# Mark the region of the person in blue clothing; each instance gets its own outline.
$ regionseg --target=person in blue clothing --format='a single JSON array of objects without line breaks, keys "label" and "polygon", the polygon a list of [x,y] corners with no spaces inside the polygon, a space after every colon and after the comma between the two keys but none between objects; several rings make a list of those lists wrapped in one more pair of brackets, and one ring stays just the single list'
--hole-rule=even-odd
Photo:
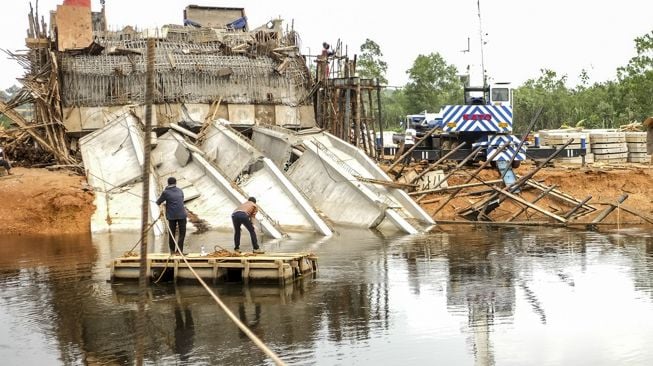
[{"label": "person in blue clothing", "polygon": [[[184,195],[182,190],[176,186],[176,177],[168,177],[168,185],[164,190],[156,202],[159,205],[166,203],[166,217],[168,221],[170,230],[169,235],[169,248],[171,253],[179,254],[183,252],[184,241],[186,232],[187,216],[187,212],[184,206]],[[174,237],[176,236],[177,228],[179,229],[179,235],[177,241],[179,251],[175,250],[175,244]]]}]

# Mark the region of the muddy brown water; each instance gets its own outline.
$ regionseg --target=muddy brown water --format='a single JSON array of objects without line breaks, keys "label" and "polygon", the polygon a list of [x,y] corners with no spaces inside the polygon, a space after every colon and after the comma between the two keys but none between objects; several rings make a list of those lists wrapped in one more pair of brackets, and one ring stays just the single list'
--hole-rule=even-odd
[{"label": "muddy brown water", "polygon": [[[330,238],[297,235],[282,241],[263,241],[267,251],[312,251],[319,255],[319,274],[285,287],[224,284],[214,287],[232,311],[289,364],[306,365],[653,365],[653,236],[649,231],[636,229],[606,234],[552,229],[490,229],[460,228],[448,232],[422,236],[381,235],[370,231],[339,229],[340,234]],[[108,260],[131,248],[139,234],[107,234],[93,236],[29,237],[4,237],[0,246],[0,363],[4,365],[30,365],[135,364],[137,284],[108,284]],[[271,363],[227,318],[200,286],[163,284],[149,287],[144,355],[146,364],[262,365]],[[230,234],[189,235],[189,251],[199,251],[200,244],[228,243]],[[164,242],[152,244],[153,251],[165,248]]]}]

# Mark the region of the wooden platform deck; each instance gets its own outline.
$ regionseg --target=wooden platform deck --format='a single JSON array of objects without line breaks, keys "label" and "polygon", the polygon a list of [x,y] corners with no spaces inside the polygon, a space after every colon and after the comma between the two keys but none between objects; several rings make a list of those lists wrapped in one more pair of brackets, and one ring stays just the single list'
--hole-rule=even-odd
[{"label": "wooden platform deck", "polygon": [[[224,256],[201,255],[197,253],[189,253],[186,257],[187,261],[202,279],[211,283],[226,282],[240,282],[247,283],[251,282],[284,284],[302,276],[318,272],[317,257],[309,253],[275,253],[238,255]],[[147,275],[151,282],[156,280],[169,281],[193,281],[197,280],[180,255],[170,255],[166,253],[149,253],[147,259]],[[113,259],[109,264],[111,281],[138,280],[140,261],[140,256],[127,256]]]}]

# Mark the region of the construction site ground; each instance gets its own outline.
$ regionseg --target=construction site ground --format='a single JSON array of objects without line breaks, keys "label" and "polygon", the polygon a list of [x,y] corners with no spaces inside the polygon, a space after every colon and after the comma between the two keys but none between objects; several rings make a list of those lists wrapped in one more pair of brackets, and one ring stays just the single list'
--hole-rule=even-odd
[{"label": "construction site ground", "polygon": [[[0,234],[43,234],[47,235],[90,232],[90,218],[94,211],[93,194],[85,185],[85,178],[65,170],[51,171],[43,169],[13,168],[14,175],[0,177],[0,187],[3,197],[0,207]],[[606,166],[592,166],[586,167],[557,165],[540,170],[533,178],[547,185],[556,185],[559,190],[581,200],[591,195],[590,203],[599,210],[575,221],[589,222],[604,206],[599,203],[614,203],[624,192],[630,196],[622,205],[648,217],[653,217],[653,169],[646,165]],[[463,195],[454,199],[435,216],[435,220],[464,220],[455,212],[469,206],[480,198],[474,195]],[[639,224],[645,223],[642,219],[623,211],[614,212],[605,219],[604,223]],[[489,216],[494,220],[503,221],[514,213],[518,206],[507,200]],[[560,213],[570,210],[569,206],[547,197],[538,202],[538,206],[555,213]],[[422,201],[433,201],[422,205],[430,214],[438,207],[441,200],[447,197],[448,193],[426,195]],[[529,222],[553,221],[530,209],[514,221]],[[448,180],[449,185],[463,184],[469,176],[460,170]],[[485,181],[499,179],[499,173],[493,169],[484,169],[478,176]],[[532,200],[540,191],[526,190],[520,194],[523,199]],[[525,164],[516,170],[517,175],[527,174],[534,166],[530,164]],[[466,189],[463,193],[488,190],[483,186]],[[410,168],[420,170],[419,166],[415,165]],[[469,167],[469,173],[476,168]]]},{"label": "construction site ground", "polygon": [[0,233],[7,234],[41,234],[48,235],[61,234],[84,233],[90,232],[90,220],[95,208],[93,204],[94,197],[92,192],[85,188],[85,178],[66,170],[51,171],[44,169],[30,169],[17,167],[12,170],[13,175],[9,175],[0,177],[0,191],[2,195],[2,202],[0,206]]},{"label": "construction site ground", "polygon": [[[555,185],[558,190],[580,200],[593,196],[588,203],[598,210],[572,221],[581,222],[590,222],[606,207],[603,203],[615,203],[623,193],[629,197],[623,202],[623,206],[649,218],[653,218],[653,169],[647,165],[624,165],[620,166],[598,165],[583,167],[576,165],[567,165],[555,164],[536,173],[533,179],[548,186]],[[473,191],[489,191],[486,186],[465,189],[434,216],[435,220],[465,220],[456,213],[479,200],[485,195],[466,195]],[[506,220],[521,207],[508,198],[494,211],[488,216],[494,221],[501,222]],[[612,213],[602,222],[610,224],[642,224],[646,223],[643,219],[620,210]],[[538,206],[553,213],[560,214],[569,211],[572,207],[548,196],[537,202]],[[440,202],[448,196],[449,192],[426,195],[421,201],[430,203],[420,204],[430,215],[440,206]],[[554,221],[539,212],[530,209],[513,220],[516,222],[543,222]],[[478,175],[484,182],[500,179],[500,173],[495,169],[484,169]],[[466,183],[470,175],[460,170],[447,181],[449,186]],[[520,193],[520,197],[531,202],[542,192],[538,190],[526,189]],[[534,168],[533,164],[525,163],[515,170],[517,176],[525,175]],[[466,168],[468,173],[473,171],[476,167]],[[469,183],[478,183],[480,180],[475,179]]]}]

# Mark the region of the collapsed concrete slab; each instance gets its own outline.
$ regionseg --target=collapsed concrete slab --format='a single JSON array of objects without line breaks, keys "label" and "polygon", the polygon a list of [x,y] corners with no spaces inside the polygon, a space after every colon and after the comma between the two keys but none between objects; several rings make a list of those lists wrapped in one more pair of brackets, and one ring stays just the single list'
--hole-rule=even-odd
[{"label": "collapsed concrete slab", "polygon": [[209,160],[220,168],[231,181],[236,182],[241,190],[249,196],[256,197],[258,204],[281,226],[290,230],[309,230],[327,236],[332,234],[332,230],[324,219],[300,191],[285,175],[273,161],[265,157],[257,149],[253,147],[248,139],[227,126],[229,122],[225,120],[218,120],[208,126],[200,138],[199,148],[205,153]]},{"label": "collapsed concrete slab", "polygon": [[[137,230],[141,229],[142,185],[142,172],[144,160],[144,154],[142,130],[140,124],[132,114],[125,113],[118,116],[104,127],[93,132],[80,139],[80,146],[88,182],[94,188],[96,210],[91,219],[91,232],[104,232]],[[157,191],[155,181],[150,180],[150,204],[151,220],[155,220],[160,216],[159,208],[155,202],[157,198]],[[164,229],[161,221],[155,221],[154,229],[155,235],[161,235]]]},{"label": "collapsed concrete slab", "polygon": [[[210,229],[227,230],[232,230],[231,212],[241,203],[247,200],[247,195],[228,179],[226,175],[206,158],[202,151],[185,141],[183,137],[177,132],[169,131],[158,139],[157,146],[152,153],[153,163],[161,189],[169,176],[175,176],[184,191],[192,193],[192,196],[187,196],[186,209],[206,223]],[[284,234],[276,223],[265,211],[265,207],[261,206],[257,218],[264,232],[274,238],[282,238]]]},{"label": "collapsed concrete slab", "polygon": [[254,126],[253,131],[252,144],[284,170],[288,176],[313,204],[328,216],[333,222],[374,228],[385,223],[391,224],[401,231],[412,234],[417,233],[434,223],[431,217],[425,212],[403,191],[383,184],[392,181],[374,162],[361,151],[330,134],[316,130],[309,130],[299,133],[273,126]]}]

